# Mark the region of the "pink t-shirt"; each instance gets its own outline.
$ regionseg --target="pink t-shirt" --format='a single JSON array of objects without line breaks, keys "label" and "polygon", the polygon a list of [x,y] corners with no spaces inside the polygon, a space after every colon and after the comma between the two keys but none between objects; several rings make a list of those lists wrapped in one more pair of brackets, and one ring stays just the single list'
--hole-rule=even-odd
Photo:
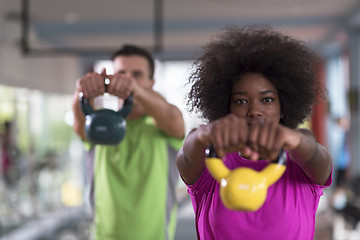
[{"label": "pink t-shirt", "polygon": [[[197,182],[192,185],[188,185],[188,192],[190,193],[196,218],[196,227],[198,239],[209,240],[213,239],[220,240],[230,240],[234,239],[257,240],[312,240],[314,235],[315,221],[315,217],[320,197],[322,196],[324,188],[330,186],[332,181],[332,175],[330,175],[325,185],[323,186],[312,183],[298,166],[288,158],[286,171],[282,177],[274,184],[268,188],[267,198],[263,206],[258,210],[254,212],[245,212],[229,210],[223,204],[219,195],[219,185],[213,178],[206,168]],[[234,169],[240,167],[248,167],[260,171],[267,165],[266,161],[261,161],[253,162],[243,158],[238,153],[228,154],[224,163],[230,169]]]}]

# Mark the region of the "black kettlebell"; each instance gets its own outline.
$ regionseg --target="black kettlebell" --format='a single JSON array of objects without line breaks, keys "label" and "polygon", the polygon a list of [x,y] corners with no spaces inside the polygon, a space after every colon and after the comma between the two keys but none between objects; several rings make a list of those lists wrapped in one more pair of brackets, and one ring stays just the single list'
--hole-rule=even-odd
[{"label": "black kettlebell", "polygon": [[[131,95],[125,100],[123,106],[120,110],[116,111],[109,109],[101,109],[94,111],[90,104],[88,99],[84,97],[82,91],[79,95],[80,107],[86,118],[85,123],[85,130],[86,136],[89,141],[94,144],[109,145],[115,145],[121,142],[125,135],[126,131],[126,118],[131,111],[133,103],[133,99]],[[105,88],[107,92],[107,86],[105,83]]]}]

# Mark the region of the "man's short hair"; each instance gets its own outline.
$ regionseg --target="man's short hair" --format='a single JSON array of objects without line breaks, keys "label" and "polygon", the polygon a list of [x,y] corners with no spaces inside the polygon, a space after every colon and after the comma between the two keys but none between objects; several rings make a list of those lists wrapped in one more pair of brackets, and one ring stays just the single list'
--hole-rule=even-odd
[{"label": "man's short hair", "polygon": [[154,76],[154,68],[155,68],[154,64],[154,60],[150,53],[150,52],[143,48],[138,47],[133,45],[123,45],[123,47],[114,52],[111,56],[111,60],[113,61],[116,57],[121,56],[139,56],[143,57],[148,60],[150,71],[150,78],[153,78]]}]

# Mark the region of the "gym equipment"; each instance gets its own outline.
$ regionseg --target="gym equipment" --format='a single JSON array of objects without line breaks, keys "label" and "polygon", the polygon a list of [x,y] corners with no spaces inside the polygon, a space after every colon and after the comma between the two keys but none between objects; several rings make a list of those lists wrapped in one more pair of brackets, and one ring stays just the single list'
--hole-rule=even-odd
[{"label": "gym equipment", "polygon": [[283,174],[286,169],[286,152],[282,151],[281,152],[277,161],[269,164],[261,171],[256,171],[250,168],[242,167],[232,170],[228,169],[220,158],[218,158],[214,149],[211,145],[206,151],[207,156],[205,162],[206,166],[210,173],[220,184],[220,197],[224,205],[231,210],[244,211],[256,211],[262,206],[266,199],[268,187],[275,183]]},{"label": "gym equipment", "polygon": [[[122,108],[116,111],[109,109],[101,109],[94,111],[90,104],[88,99],[84,97],[82,91],[79,95],[80,107],[86,118],[85,123],[85,130],[86,136],[90,142],[94,144],[109,145],[115,145],[121,142],[125,135],[126,131],[126,123],[125,119],[131,111],[133,103],[133,98],[131,94],[124,102]],[[105,85],[106,89],[107,91],[107,85]]]}]

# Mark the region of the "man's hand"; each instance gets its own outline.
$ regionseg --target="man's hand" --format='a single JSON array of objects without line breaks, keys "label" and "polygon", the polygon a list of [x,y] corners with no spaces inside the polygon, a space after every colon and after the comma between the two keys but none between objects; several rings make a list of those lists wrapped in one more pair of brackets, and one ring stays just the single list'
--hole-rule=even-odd
[{"label": "man's hand", "polygon": [[102,74],[99,74],[95,72],[88,73],[84,76],[80,78],[76,81],[76,90],[78,93],[83,92],[85,98],[92,98],[96,97],[105,93],[105,78],[107,77],[106,73],[106,69],[104,68],[101,73]]},{"label": "man's hand", "polygon": [[122,99],[127,99],[130,95],[131,93],[136,94],[136,89],[139,87],[135,80],[135,79],[128,75],[121,73],[116,73],[116,74],[106,76],[110,79],[110,83],[108,87],[108,93],[109,93],[118,97]]}]

